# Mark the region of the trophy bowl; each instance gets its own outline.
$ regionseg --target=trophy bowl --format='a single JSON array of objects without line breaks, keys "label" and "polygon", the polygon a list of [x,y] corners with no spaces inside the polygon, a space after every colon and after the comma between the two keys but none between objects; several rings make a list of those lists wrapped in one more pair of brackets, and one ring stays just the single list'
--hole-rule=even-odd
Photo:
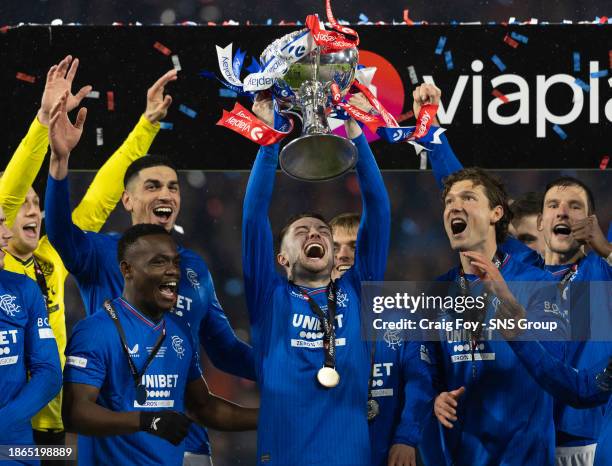
[{"label": "trophy bowl", "polygon": [[[283,148],[280,154],[280,165],[282,170],[293,178],[308,181],[323,181],[337,177],[354,167],[357,161],[357,149],[350,139],[332,134],[325,113],[329,102],[331,84],[336,83],[342,93],[348,91],[354,79],[358,58],[357,48],[348,48],[337,52],[322,54],[320,48],[316,47],[298,61],[291,64],[283,77],[277,79],[278,86],[282,89],[290,88],[294,95],[280,97],[281,105],[287,109],[300,112],[303,124],[301,136],[293,140]],[[283,54],[283,45],[304,31],[297,31],[273,42],[263,53],[261,58],[264,63],[277,54]]]}]

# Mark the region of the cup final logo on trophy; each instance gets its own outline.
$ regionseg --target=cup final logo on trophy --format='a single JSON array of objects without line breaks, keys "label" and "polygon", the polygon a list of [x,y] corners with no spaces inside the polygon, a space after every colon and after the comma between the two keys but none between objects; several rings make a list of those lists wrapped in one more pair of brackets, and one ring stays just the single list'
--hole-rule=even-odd
[{"label": "cup final logo on trophy", "polygon": [[[268,91],[272,93],[276,115],[276,129],[263,122],[237,102],[232,111],[224,111],[218,123],[262,145],[278,143],[293,131],[293,117],[300,119],[302,124],[302,134],[284,146],[279,157],[281,169],[291,177],[308,181],[321,181],[335,178],[354,167],[357,161],[357,149],[351,140],[332,133],[327,119],[330,114],[339,119],[353,118],[388,142],[406,141],[416,145],[418,141],[440,143],[439,136],[444,129],[431,126],[437,109],[435,105],[423,105],[417,119],[417,125],[412,127],[400,127],[395,119],[382,105],[373,93],[355,78],[359,59],[358,49],[359,37],[356,31],[337,22],[332,13],[330,0],[326,0],[326,13],[331,29],[327,30],[317,15],[309,15],[306,19],[307,28],[290,33],[276,40],[263,51],[259,61],[254,59],[244,80],[239,79],[246,55],[239,50],[233,57],[231,43],[224,48],[217,46],[218,63],[224,85],[242,95],[254,97],[257,92]],[[367,112],[347,102],[351,94],[362,93],[372,106],[372,111]]]}]

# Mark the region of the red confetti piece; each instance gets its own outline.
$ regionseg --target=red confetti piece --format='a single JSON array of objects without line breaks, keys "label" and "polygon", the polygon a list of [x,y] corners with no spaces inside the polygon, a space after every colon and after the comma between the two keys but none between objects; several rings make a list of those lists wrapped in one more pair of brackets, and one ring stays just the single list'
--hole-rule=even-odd
[{"label": "red confetti piece", "polygon": [[401,114],[398,116],[397,121],[399,123],[407,120],[413,117],[414,117],[414,113],[411,109],[411,111]]},{"label": "red confetti piece", "polygon": [[35,83],[36,79],[35,77],[21,72],[17,72],[16,77],[19,80],[31,83]]},{"label": "red confetti piece", "polygon": [[0,28],[0,33],[4,34],[7,33],[10,28],[10,26],[6,25],[1,27]]},{"label": "red confetti piece", "polygon": [[518,42],[513,39],[507,34],[506,35],[503,40],[505,43],[514,48],[517,48],[519,44]]},{"label": "red confetti piece", "polygon": [[509,100],[503,93],[496,89],[493,89],[492,94],[494,96],[498,98],[504,102],[504,103],[508,103],[509,101]]},{"label": "red confetti piece", "polygon": [[153,47],[163,54],[167,56],[168,56],[172,53],[171,50],[159,42],[155,42],[153,45]]},{"label": "red confetti piece", "polygon": [[404,22],[408,25],[414,25],[414,23],[409,17],[409,10],[407,9],[406,8],[403,12],[403,18]]},{"label": "red confetti piece", "polygon": [[607,24],[608,20],[608,17],[604,16],[599,19],[599,24]]},{"label": "red confetti piece", "polygon": [[107,110],[109,111],[113,111],[115,110],[114,95],[113,91],[108,91],[107,94]]},{"label": "red confetti piece", "polygon": [[612,69],[612,50],[610,50],[609,53],[609,68]]},{"label": "red confetti piece", "polygon": [[610,158],[609,156],[605,155],[601,160],[599,168],[602,170],[604,170],[606,169],[609,162]]}]

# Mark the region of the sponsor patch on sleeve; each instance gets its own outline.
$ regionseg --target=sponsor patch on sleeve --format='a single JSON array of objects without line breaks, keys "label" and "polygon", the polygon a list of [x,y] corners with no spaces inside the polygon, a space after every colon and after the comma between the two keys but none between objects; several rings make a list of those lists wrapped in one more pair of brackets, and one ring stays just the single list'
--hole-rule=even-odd
[{"label": "sponsor patch on sleeve", "polygon": [[53,332],[51,328],[39,328],[38,331],[40,340],[41,339],[55,339],[54,333]]},{"label": "sponsor patch on sleeve", "polygon": [[86,358],[75,356],[68,356],[66,360],[66,365],[69,365],[82,368],[86,368],[88,360]]}]

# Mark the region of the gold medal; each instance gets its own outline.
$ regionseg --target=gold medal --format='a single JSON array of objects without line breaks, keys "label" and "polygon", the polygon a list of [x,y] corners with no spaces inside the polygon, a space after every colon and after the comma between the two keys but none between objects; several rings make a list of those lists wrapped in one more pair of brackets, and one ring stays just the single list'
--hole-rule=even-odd
[{"label": "gold medal", "polygon": [[322,367],[317,374],[317,379],[319,383],[323,386],[327,388],[332,388],[338,385],[340,378],[339,374],[334,368],[330,367]]}]

